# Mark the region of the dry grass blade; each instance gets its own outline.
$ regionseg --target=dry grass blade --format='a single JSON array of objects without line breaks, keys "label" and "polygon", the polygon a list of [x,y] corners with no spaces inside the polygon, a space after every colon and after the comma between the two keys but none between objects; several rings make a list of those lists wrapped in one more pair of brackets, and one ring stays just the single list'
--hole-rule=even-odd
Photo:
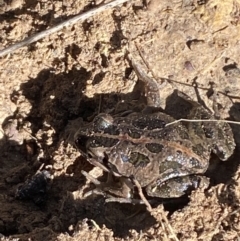
[{"label": "dry grass blade", "polygon": [[91,222],[95,228],[99,231],[101,231],[101,229],[97,223],[92,219],[90,219]]},{"label": "dry grass blade", "polygon": [[222,122],[231,124],[235,124],[240,125],[240,122],[234,121],[225,120],[221,120],[205,119],[187,119],[181,118],[183,119],[179,119],[170,123],[167,123],[166,126],[172,125],[180,122]]},{"label": "dry grass blade", "polygon": [[65,27],[67,27],[71,26],[80,21],[86,20],[86,19],[91,17],[107,9],[109,9],[121,4],[131,0],[115,0],[97,7],[84,13],[82,13],[53,27],[36,34],[27,38],[0,51],[0,57],[2,57],[17,50],[18,49],[28,45],[54,33],[59,31]]}]

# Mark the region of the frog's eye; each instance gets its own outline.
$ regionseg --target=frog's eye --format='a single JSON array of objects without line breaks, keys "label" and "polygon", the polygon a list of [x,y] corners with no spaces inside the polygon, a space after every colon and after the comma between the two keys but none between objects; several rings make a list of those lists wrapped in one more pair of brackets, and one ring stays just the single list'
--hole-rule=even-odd
[{"label": "frog's eye", "polygon": [[75,144],[80,151],[84,154],[88,153],[87,152],[87,143],[89,138],[87,136],[83,135],[82,136],[78,136],[75,140]]},{"label": "frog's eye", "polygon": [[94,127],[96,130],[94,131],[104,131],[104,130],[109,128],[113,123],[113,119],[112,116],[111,116],[107,114],[99,114],[99,115],[95,117],[94,122]]}]

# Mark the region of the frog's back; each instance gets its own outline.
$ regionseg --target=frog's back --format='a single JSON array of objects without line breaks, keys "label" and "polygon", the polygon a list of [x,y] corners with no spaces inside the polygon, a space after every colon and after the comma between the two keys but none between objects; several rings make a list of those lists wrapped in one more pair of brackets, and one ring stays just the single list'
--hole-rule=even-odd
[{"label": "frog's back", "polygon": [[[169,178],[169,170],[173,170],[172,176],[183,176],[192,173],[201,173],[205,172],[208,165],[208,159],[201,155],[195,153],[194,148],[187,131],[186,127],[178,123],[167,126],[165,125],[174,121],[173,118],[163,113],[159,112],[160,113],[149,114],[135,113],[127,117],[115,119],[115,126],[118,130],[120,134],[118,144],[108,153],[109,157],[109,161],[113,166],[117,173],[126,176],[134,175],[143,187],[158,177],[163,180]],[[202,151],[208,154],[208,150],[204,150],[202,146]]]}]

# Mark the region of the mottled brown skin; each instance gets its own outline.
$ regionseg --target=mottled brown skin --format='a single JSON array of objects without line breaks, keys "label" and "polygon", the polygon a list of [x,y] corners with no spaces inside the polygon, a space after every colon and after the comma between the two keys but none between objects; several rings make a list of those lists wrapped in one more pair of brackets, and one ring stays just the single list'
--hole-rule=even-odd
[{"label": "mottled brown skin", "polygon": [[[108,114],[98,114],[91,123],[82,122],[75,136],[75,142],[81,153],[88,159],[93,159],[105,167],[116,177],[130,178],[133,176],[146,191],[149,196],[165,198],[178,197],[183,195],[190,189],[197,188],[203,178],[199,174],[204,174],[209,165],[210,154],[213,152],[222,160],[227,160],[232,154],[235,148],[235,144],[230,126],[226,123],[210,122],[191,122],[185,125],[179,122],[171,125],[165,125],[174,121],[173,118],[162,112],[157,111],[145,112],[133,113],[123,117],[112,116]],[[192,104],[192,110],[188,119],[214,119],[212,115],[204,108],[199,104],[193,101],[183,93],[179,93],[180,97]],[[152,99],[148,102],[151,107],[157,107],[159,103],[159,99],[157,93],[156,83],[151,87],[146,88],[148,97]],[[139,76],[147,85],[151,85],[151,80],[142,73],[139,67],[135,64],[133,66]]]}]

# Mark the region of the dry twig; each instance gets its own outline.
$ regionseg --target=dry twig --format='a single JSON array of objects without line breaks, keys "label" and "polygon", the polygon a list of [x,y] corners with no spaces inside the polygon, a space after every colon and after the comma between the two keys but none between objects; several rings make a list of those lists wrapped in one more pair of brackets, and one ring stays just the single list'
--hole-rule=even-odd
[{"label": "dry twig", "polygon": [[186,119],[182,118],[177,120],[166,124],[165,126],[167,126],[181,122],[221,122],[225,123],[234,124],[240,125],[240,122],[236,121],[225,120],[221,120],[207,119]]},{"label": "dry twig", "polygon": [[53,27],[36,34],[27,38],[0,51],[0,57],[1,57],[8,54],[13,52],[18,49],[28,45],[54,33],[59,31],[65,27],[68,27],[77,23],[77,22],[85,20],[107,9],[109,9],[121,4],[131,0],[115,0],[97,7],[84,13],[82,13],[57,25]]},{"label": "dry twig", "polygon": [[139,195],[141,199],[146,206],[148,211],[151,213],[152,209],[151,205],[150,204],[146,198],[145,197],[142,191],[142,188],[138,181],[133,177],[132,180],[138,189]]}]

